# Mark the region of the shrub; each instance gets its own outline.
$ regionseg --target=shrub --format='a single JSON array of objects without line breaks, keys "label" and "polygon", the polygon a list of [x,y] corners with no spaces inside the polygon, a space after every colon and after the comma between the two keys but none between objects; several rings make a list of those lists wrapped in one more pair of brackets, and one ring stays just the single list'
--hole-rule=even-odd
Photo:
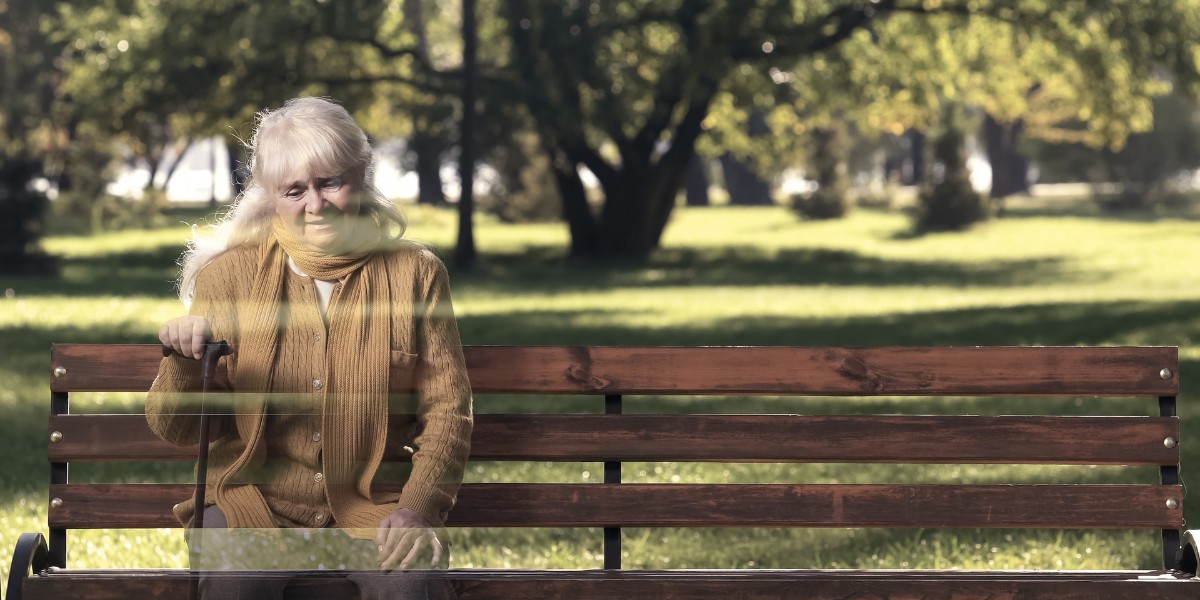
[{"label": "shrub", "polygon": [[985,198],[972,187],[966,165],[961,119],[957,109],[949,108],[943,115],[942,131],[938,135],[933,146],[933,167],[925,185],[918,196],[915,227],[918,232],[965,230],[974,224],[989,217]]},{"label": "shrub", "polygon": [[848,138],[845,126],[838,121],[827,127],[815,129],[811,135],[812,151],[810,157],[810,166],[814,173],[818,188],[812,192],[792,195],[791,206],[803,219],[834,219],[844,217],[848,209],[850,184],[848,174],[847,158],[848,154]]}]

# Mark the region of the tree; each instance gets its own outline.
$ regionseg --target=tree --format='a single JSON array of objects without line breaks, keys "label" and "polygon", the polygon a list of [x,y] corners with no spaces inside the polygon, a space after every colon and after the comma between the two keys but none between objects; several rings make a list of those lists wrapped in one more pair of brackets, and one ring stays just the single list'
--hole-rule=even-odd
[{"label": "tree", "polygon": [[[1040,169],[1040,180],[1049,182],[1066,181],[1093,183],[1093,193],[1102,208],[1118,210],[1149,210],[1179,202],[1181,198],[1179,183],[1188,181],[1193,171],[1200,167],[1200,104],[1178,93],[1156,98],[1154,104],[1155,123],[1151,131],[1132,134],[1120,150],[1091,147],[1081,143],[1052,143],[1039,141],[1029,144]],[[1116,185],[1116,192],[1105,188]]]},{"label": "tree", "polygon": [[[1027,163],[1017,151],[1025,137],[1054,141],[1076,141],[1095,147],[1119,148],[1130,134],[1148,129],[1153,121],[1152,101],[1171,89],[1171,80],[1196,91],[1196,60],[1180,37],[1196,34],[1200,4],[1193,1],[1157,3],[1128,1],[1099,6],[1074,1],[1042,6],[1028,1],[994,12],[996,18],[923,17],[918,21],[913,15],[890,19],[888,25],[903,25],[908,35],[899,36],[879,30],[877,65],[868,79],[886,83],[886,89],[872,96],[883,100],[870,113],[910,115],[900,122],[924,127],[940,105],[947,101],[981,108],[985,114],[982,133],[993,172],[992,198],[996,200],[1028,188],[1026,178]],[[953,28],[944,27],[947,18],[958,25]],[[843,48],[853,50],[853,40]]]},{"label": "tree", "polygon": [[[761,152],[740,153],[727,147],[725,152],[719,157],[724,177],[725,184],[732,205],[765,206],[774,204],[771,182],[767,178],[774,179],[778,171],[768,155]],[[762,140],[771,133],[763,110],[755,110],[749,113],[745,129],[745,145],[750,147],[763,146]]]},{"label": "tree", "polygon": [[[408,136],[424,197],[443,202],[439,172],[442,156],[453,138],[462,67],[461,37],[449,26],[461,20],[456,8],[433,0],[316,2],[298,0],[264,3],[236,0],[160,2],[156,0],[103,0],[79,8],[63,2],[58,21],[61,40],[73,49],[66,57],[70,95],[63,109],[132,147],[159,148],[156,138],[135,124],[150,123],[173,138],[220,133],[245,140],[256,111],[301,94],[331,95],[355,112],[367,132],[377,138]],[[481,27],[481,37],[495,38],[494,28]],[[494,134],[483,139],[505,139]]]},{"label": "tree", "polygon": [[364,115],[377,96],[373,86],[413,80],[411,62],[425,59],[414,46],[389,46],[381,40],[409,43],[402,16],[382,3],[363,0],[321,4],[299,0],[265,3],[236,0],[159,2],[155,0],[103,0],[85,5],[61,4],[56,21],[56,39],[70,50],[63,55],[65,76],[58,110],[103,136],[119,139],[155,171],[166,146],[189,138],[219,134],[246,140],[256,112],[301,94],[327,94]]},{"label": "tree", "polygon": [[[778,22],[794,23],[790,3],[703,2],[688,0],[669,4],[626,2],[604,11],[595,3],[518,0],[507,4],[514,64],[555,173],[571,234],[573,255],[643,256],[657,246],[675,203],[675,198],[711,104],[733,65],[762,56],[762,40],[770,37]],[[582,167],[593,172],[606,197],[597,216],[590,211],[579,172]],[[814,31],[813,50],[838,40],[844,33],[821,34]],[[833,18],[819,25],[833,24]]]},{"label": "tree", "polygon": [[[405,165],[416,172],[418,179],[417,203],[443,206],[447,204],[442,184],[441,169],[443,156],[454,146],[452,137],[454,112],[452,104],[426,97],[422,101],[397,103],[403,105],[411,115],[411,125],[405,147]],[[403,0],[404,20],[413,36],[415,50],[426,62],[431,61],[430,30],[426,16],[429,12],[420,0]],[[414,90],[395,89],[403,96],[414,96]]]},{"label": "tree", "polygon": [[56,137],[48,107],[56,91],[53,58],[60,50],[44,33],[41,26],[50,8],[46,2],[30,0],[23,2],[0,2],[0,86],[4,91],[0,95],[0,273],[45,274],[56,270],[56,262],[39,247],[48,198],[34,187],[35,182],[46,174],[46,167],[56,146]]},{"label": "tree", "polygon": [[[719,94],[740,92],[732,83],[739,74],[776,84],[764,103],[785,96],[801,123],[841,112],[864,128],[897,133],[934,122],[943,99],[985,106],[998,119],[1035,113],[1027,107],[1043,101],[1042,116],[1066,110],[1087,118],[1089,136],[1116,144],[1132,131],[1149,125],[1149,98],[1163,91],[1158,71],[1172,71],[1190,86],[1196,86],[1196,60],[1187,41],[1200,34],[1200,5],[1194,0],[1166,4],[1149,0],[1125,0],[1101,4],[1080,0],[1052,3],[1041,0],[880,0],[871,2],[699,1],[595,3],[579,1],[515,0],[506,4],[514,68],[555,172],[571,234],[572,254],[644,256],[657,246],[675,203],[675,196],[698,137],[713,124],[706,120]],[[589,209],[578,171],[588,168],[600,182],[605,198],[596,215]],[[1002,63],[1022,77],[989,76]],[[1022,100],[1034,83],[1042,83],[1042,94]]]},{"label": "tree", "polygon": [[990,115],[985,115],[982,131],[992,174],[991,190],[990,195],[996,201],[1015,194],[1028,192],[1030,188],[1028,177],[1029,161],[1021,153],[1018,146],[1025,129],[1024,119],[1019,118],[1009,123],[1002,123]]}]

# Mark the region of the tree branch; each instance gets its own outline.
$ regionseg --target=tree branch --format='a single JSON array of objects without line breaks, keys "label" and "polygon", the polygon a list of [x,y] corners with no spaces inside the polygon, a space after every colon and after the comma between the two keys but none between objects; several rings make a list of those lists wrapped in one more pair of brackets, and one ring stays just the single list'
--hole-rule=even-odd
[{"label": "tree branch", "polygon": [[645,153],[643,159],[648,159],[655,144],[669,123],[683,97],[688,73],[692,69],[696,68],[695,62],[699,58],[693,53],[697,44],[698,26],[698,18],[704,7],[704,3],[693,0],[687,0],[678,12],[677,23],[688,50],[671,65],[663,70],[659,79],[651,110],[642,126],[632,140],[633,151]]}]

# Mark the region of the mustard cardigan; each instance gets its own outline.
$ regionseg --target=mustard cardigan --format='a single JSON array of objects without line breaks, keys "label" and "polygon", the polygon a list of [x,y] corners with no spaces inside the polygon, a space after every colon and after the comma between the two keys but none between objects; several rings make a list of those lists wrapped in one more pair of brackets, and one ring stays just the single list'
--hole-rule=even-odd
[{"label": "mustard cardigan", "polygon": [[[385,439],[373,439],[374,449],[354,469],[367,481],[327,496],[332,518],[357,537],[371,537],[380,520],[398,508],[412,509],[440,528],[453,504],[467,458],[472,427],[472,398],[451,303],[446,268],[432,252],[416,244],[400,240],[376,258],[385,261],[391,300],[391,367],[388,402],[393,424]],[[209,491],[205,503],[217,505],[225,514],[230,527],[274,528],[281,523],[258,488],[271,464],[262,434],[267,422],[267,399],[259,395],[237,395],[238,314],[245,314],[252,284],[262,261],[264,245],[244,245],[221,254],[199,272],[189,314],[208,318],[215,339],[227,339],[235,352],[221,361],[206,404],[210,416]],[[181,446],[197,443],[200,378],[198,361],[172,357],[164,358],[146,401],[146,416],[151,429],[162,439]],[[294,391],[296,378],[312,372],[336,372],[337,364],[312,364],[313,360],[329,363],[327,354],[306,352],[283,343],[276,358],[274,392]],[[404,446],[414,450],[411,468],[400,494],[362,491],[378,482],[384,446],[390,450]],[[185,526],[195,511],[193,498],[176,505],[174,513]],[[237,432],[258,431],[257,442],[249,447]],[[292,323],[283,310],[281,341],[295,338],[286,334]],[[323,437],[354,435],[351,431],[328,431],[323,427]],[[242,455],[248,456],[239,472],[228,473]],[[213,489],[227,474],[231,477],[222,489]]]}]

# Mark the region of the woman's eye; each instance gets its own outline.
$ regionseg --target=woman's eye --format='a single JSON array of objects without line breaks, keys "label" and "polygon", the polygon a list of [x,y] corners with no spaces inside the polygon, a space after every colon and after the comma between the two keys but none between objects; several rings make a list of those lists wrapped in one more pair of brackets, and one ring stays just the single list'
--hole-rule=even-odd
[{"label": "woman's eye", "polygon": [[327,190],[336,191],[342,187],[343,183],[343,177],[334,177],[326,179],[322,182],[322,187]]},{"label": "woman's eye", "polygon": [[305,191],[297,188],[293,188],[285,192],[285,197],[292,199],[298,198],[302,196]]}]

